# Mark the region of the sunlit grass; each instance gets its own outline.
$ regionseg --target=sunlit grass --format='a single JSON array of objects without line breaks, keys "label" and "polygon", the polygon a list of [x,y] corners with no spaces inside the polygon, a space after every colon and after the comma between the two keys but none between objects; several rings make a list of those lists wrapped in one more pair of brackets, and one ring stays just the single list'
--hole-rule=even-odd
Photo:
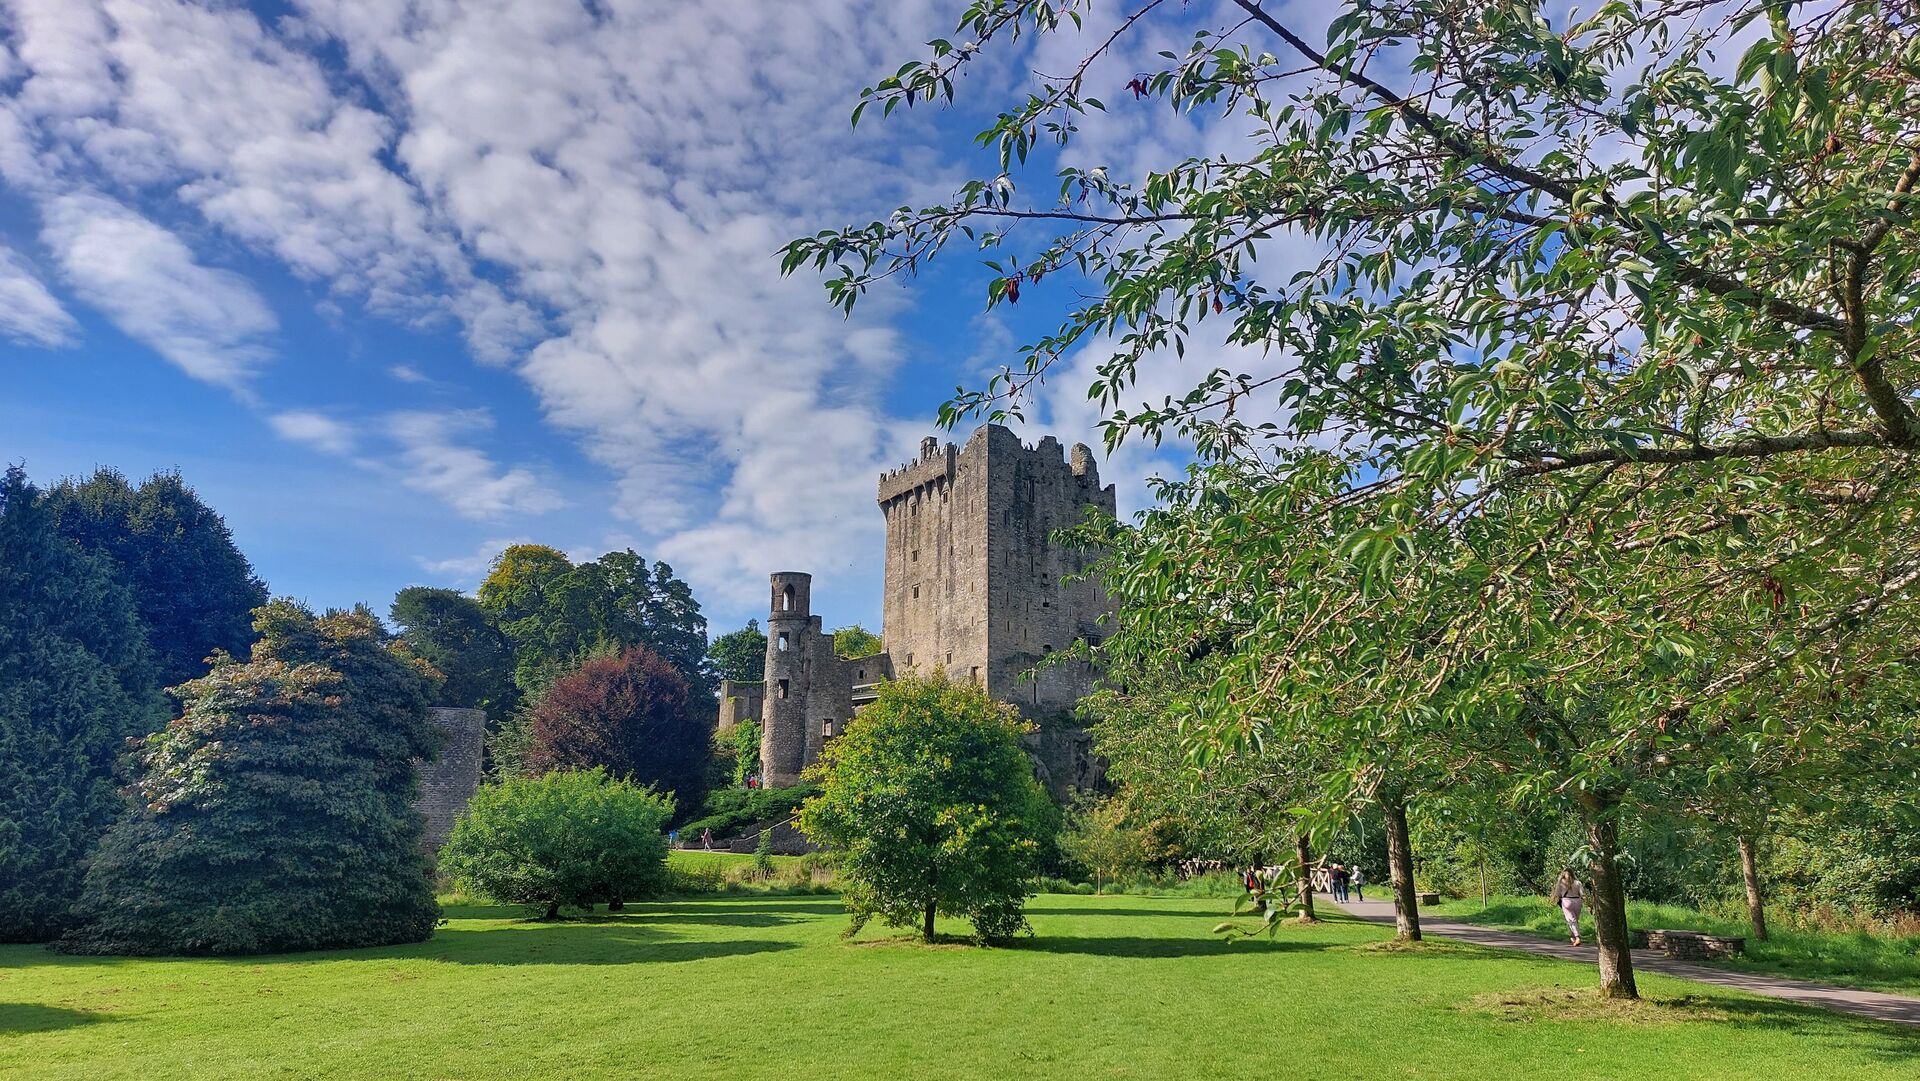
[{"label": "sunlit grass", "polygon": [[1229,908],[1221,899],[1043,895],[1032,906],[1036,936],[1011,948],[921,947],[876,926],[849,943],[837,897],[746,895],[631,905],[628,912],[542,925],[509,908],[455,907],[434,940],[413,946],[250,960],[65,958],[32,946],[0,949],[0,1078],[118,1079],[303,1077],[793,1079],[1393,1077],[1487,1079],[1532,1076],[1545,1069],[1596,1078],[1913,1077],[1920,1036],[1892,1026],[1651,976],[1642,990],[1685,1007],[1627,1014],[1585,999],[1594,979],[1589,967],[1450,944],[1444,949],[1376,950],[1387,930],[1342,919],[1233,943],[1210,933]]}]

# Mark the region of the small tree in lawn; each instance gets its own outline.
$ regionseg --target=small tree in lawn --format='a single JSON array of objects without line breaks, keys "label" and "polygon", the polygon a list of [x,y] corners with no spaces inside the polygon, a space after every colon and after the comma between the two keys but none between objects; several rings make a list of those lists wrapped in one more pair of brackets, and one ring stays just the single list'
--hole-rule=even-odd
[{"label": "small tree in lawn", "polygon": [[1058,838],[1064,855],[1092,875],[1096,893],[1100,892],[1104,885],[1146,865],[1146,840],[1143,832],[1127,822],[1127,807],[1119,800],[1109,798],[1081,808]]},{"label": "small tree in lawn", "polygon": [[587,908],[601,901],[618,910],[626,900],[657,895],[665,886],[666,841],[661,831],[675,809],[673,799],[595,770],[553,772],[537,778],[519,778],[480,788],[453,830],[441,857],[441,867],[466,889],[491,900],[537,907],[546,919],[558,919],[562,907]]},{"label": "small tree in lawn", "polygon": [[1034,776],[1020,738],[1030,729],[1013,711],[976,688],[954,684],[941,677],[898,679],[883,685],[875,702],[859,713],[842,736],[829,743],[811,773],[824,790],[801,807],[799,826],[809,837],[835,850],[855,931],[875,916],[892,927],[918,928],[924,941],[934,941],[934,918],[940,913],[969,920],[982,941],[1002,940],[1028,927],[1022,910],[1056,814]]}]

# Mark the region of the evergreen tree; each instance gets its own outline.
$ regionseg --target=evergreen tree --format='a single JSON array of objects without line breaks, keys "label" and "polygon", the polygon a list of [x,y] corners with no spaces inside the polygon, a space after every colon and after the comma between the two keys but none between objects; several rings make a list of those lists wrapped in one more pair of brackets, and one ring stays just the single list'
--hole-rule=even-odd
[{"label": "evergreen tree", "polygon": [[476,600],[453,590],[416,586],[400,590],[390,609],[391,618],[401,629],[400,637],[412,653],[433,665],[444,677],[436,698],[437,705],[486,709],[491,722],[497,723],[510,714],[519,696],[513,682],[514,660],[512,646]]},{"label": "evergreen tree", "polygon": [[107,564],[60,538],[45,500],[16,467],[0,478],[0,941],[40,941],[56,936],[66,925],[68,907],[78,895],[85,860],[122,805],[114,778],[114,764],[128,737],[145,734],[162,721],[164,704],[155,689],[146,639],[127,589],[115,578]]},{"label": "evergreen tree", "polygon": [[430,859],[422,851],[414,759],[434,756],[440,736],[426,714],[432,684],[419,665],[390,650],[378,620],[365,610],[316,616],[283,599],[261,608],[254,625],[261,636],[248,663],[229,659],[178,691],[187,705],[183,716],[146,741],[134,790],[139,807],[108,831],[87,874],[77,927],[61,941],[72,952],[144,954],[242,954],[370,946],[426,939],[437,921]]},{"label": "evergreen tree", "polygon": [[48,500],[62,534],[110,561],[131,593],[145,629],[162,687],[206,675],[208,656],[216,650],[244,656],[253,639],[252,610],[265,603],[269,593],[235,543],[223,518],[203,503],[177,473],[155,473],[136,488],[119,472],[103,469],[84,481],[66,481],[49,493]]}]

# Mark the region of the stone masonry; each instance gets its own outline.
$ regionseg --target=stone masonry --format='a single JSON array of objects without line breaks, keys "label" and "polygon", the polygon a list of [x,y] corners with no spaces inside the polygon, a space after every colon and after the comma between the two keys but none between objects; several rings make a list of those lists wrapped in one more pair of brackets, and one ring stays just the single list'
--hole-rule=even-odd
[{"label": "stone masonry", "polygon": [[431,706],[428,714],[447,736],[437,760],[416,763],[420,785],[419,808],[426,818],[423,846],[427,851],[438,852],[479,785],[486,720],[484,710]]},{"label": "stone masonry", "polygon": [[752,717],[763,721],[762,763],[768,785],[791,785],[881,682],[899,672],[926,675],[943,669],[954,680],[972,681],[1042,726],[1032,742],[1042,777],[1056,793],[1097,781],[1097,770],[1083,732],[1060,723],[1091,689],[1094,674],[1086,663],[1041,663],[1079,639],[1098,640],[1109,601],[1098,582],[1079,578],[1093,554],[1053,542],[1052,532],[1081,522],[1090,508],[1109,516],[1116,512],[1115,489],[1101,485],[1091,449],[1078,444],[1067,454],[1052,436],[1029,448],[1005,427],[979,428],[962,447],[926,438],[917,459],[879,478],[877,500],[886,522],[882,631],[886,653],[843,661],[810,609],[810,575],[789,571],[772,574],[765,682],[759,686],[731,682],[723,689],[722,727]]}]

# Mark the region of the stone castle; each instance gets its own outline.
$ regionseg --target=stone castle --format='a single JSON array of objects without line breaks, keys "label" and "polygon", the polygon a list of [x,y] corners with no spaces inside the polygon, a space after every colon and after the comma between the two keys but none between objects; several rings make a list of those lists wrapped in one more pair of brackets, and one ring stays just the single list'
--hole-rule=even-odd
[{"label": "stone castle", "polygon": [[762,722],[762,769],[768,786],[791,786],[888,677],[944,670],[951,680],[973,682],[1040,725],[1031,743],[1044,780],[1057,794],[1098,781],[1084,732],[1062,722],[1092,686],[1094,673],[1085,662],[1041,663],[1080,639],[1098,641],[1108,601],[1098,581],[1080,578],[1094,555],[1053,541],[1052,531],[1078,524],[1090,506],[1112,516],[1116,512],[1115,489],[1101,484],[1091,449],[1077,444],[1067,454],[1052,436],[1029,448],[1005,427],[988,424],[960,446],[925,438],[918,459],[879,477],[878,502],[886,523],[882,634],[886,652],[847,660],[835,655],[832,636],[810,609],[811,575],[791,570],[772,574],[764,682],[722,682],[719,726],[723,730],[749,718]]}]

